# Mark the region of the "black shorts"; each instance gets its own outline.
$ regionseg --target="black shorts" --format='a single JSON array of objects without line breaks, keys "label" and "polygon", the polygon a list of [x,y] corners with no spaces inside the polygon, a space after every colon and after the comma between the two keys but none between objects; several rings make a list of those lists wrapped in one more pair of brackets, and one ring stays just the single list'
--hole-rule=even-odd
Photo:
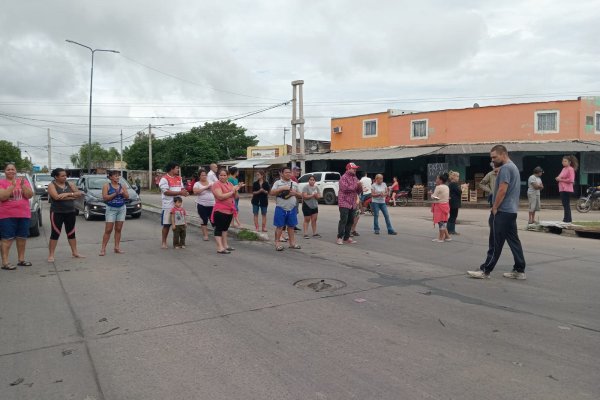
[{"label": "black shorts", "polygon": [[216,211],[213,216],[214,220],[214,236],[218,237],[222,236],[222,232],[227,232],[229,228],[233,218],[233,214],[226,214]]},{"label": "black shorts", "polygon": [[[201,225],[206,226],[212,214],[213,208],[213,206],[205,206],[198,204],[197,205],[197,210],[200,218],[202,222]],[[214,226],[214,225],[211,221],[211,225]]]},{"label": "black shorts", "polygon": [[52,229],[50,237],[51,240],[58,240],[60,236],[62,229],[63,225],[65,226],[65,230],[67,234],[67,239],[75,239],[75,232],[76,214],[75,212],[65,213],[57,213],[51,210],[50,216],[50,220]]},{"label": "black shorts", "polygon": [[318,213],[318,207],[313,209],[307,206],[306,203],[302,203],[302,210],[304,217],[308,217]]}]

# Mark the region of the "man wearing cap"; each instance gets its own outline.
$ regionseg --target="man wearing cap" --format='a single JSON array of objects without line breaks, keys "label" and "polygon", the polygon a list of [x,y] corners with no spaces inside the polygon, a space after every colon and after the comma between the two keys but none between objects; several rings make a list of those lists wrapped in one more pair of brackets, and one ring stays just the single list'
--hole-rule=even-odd
[{"label": "man wearing cap", "polygon": [[350,236],[352,226],[354,219],[354,211],[356,207],[357,200],[357,196],[362,194],[363,188],[356,176],[356,170],[360,167],[351,162],[346,165],[346,172],[341,178],[339,182],[338,203],[340,215],[340,220],[338,226],[337,244],[341,245],[344,243],[357,243]]},{"label": "man wearing cap", "polygon": [[541,207],[541,199],[540,192],[543,188],[543,184],[541,178],[541,176],[544,172],[541,167],[538,166],[534,168],[533,173],[528,179],[528,187],[527,194],[529,205],[529,219],[528,224],[535,224],[535,212],[540,211]]}]

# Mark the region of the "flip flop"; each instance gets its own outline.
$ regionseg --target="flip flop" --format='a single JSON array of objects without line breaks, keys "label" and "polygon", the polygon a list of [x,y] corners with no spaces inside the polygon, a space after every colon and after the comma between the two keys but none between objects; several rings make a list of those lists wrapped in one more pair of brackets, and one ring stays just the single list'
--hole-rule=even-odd
[{"label": "flip flop", "polygon": [[28,261],[20,261],[16,264],[19,266],[26,266],[24,267],[32,266],[32,263]]},{"label": "flip flop", "polygon": [[1,268],[1,269],[8,270],[16,270],[17,268],[13,265],[9,263],[10,264],[3,264]]},{"label": "flip flop", "polygon": [[319,234],[314,234],[313,237],[317,238],[321,238],[323,237]]},{"label": "flip flop", "polygon": [[301,246],[297,244],[296,244],[292,246],[289,246],[290,249],[301,249]]},{"label": "flip flop", "polygon": [[125,252],[119,249],[115,248],[114,251],[115,253],[120,254],[124,254]]},{"label": "flip flop", "polygon": [[283,251],[284,249],[284,247],[280,245],[279,245],[275,247],[276,251]]},{"label": "flip flop", "polygon": [[104,251],[100,251],[99,256],[105,256],[106,252]]},{"label": "flip flop", "polygon": [[203,238],[203,241],[209,241],[209,238]]},{"label": "flip flop", "polygon": [[230,252],[235,250],[235,248],[233,247],[227,247],[226,250],[230,251]]},{"label": "flip flop", "polygon": [[222,254],[228,254],[232,253],[230,251],[225,249],[226,250],[218,251],[217,252],[217,253]]}]

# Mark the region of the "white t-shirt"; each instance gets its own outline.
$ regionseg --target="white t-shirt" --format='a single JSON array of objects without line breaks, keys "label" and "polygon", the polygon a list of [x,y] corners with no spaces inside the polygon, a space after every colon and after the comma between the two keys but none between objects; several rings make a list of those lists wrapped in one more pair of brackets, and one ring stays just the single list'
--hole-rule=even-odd
[{"label": "white t-shirt", "polygon": [[533,194],[540,195],[540,189],[534,189],[533,184],[539,185],[542,184],[542,180],[534,174],[528,178],[528,188],[527,193],[529,194]]},{"label": "white t-shirt", "polygon": [[199,181],[194,184],[193,189],[194,191],[198,189],[209,188],[209,189],[203,191],[199,194],[196,195],[196,203],[206,207],[214,206],[215,202],[215,197],[210,188],[210,184],[205,186]]},{"label": "white t-shirt", "polygon": [[216,173],[211,170],[210,170],[207,175],[207,178],[208,182],[213,183],[218,181],[218,176],[217,178]]},{"label": "white t-shirt", "polygon": [[363,191],[363,195],[371,194],[372,179],[367,176],[365,176],[360,179],[360,182],[362,186]]},{"label": "white t-shirt", "polygon": [[162,209],[168,210],[170,211],[174,206],[174,196],[169,196],[165,195],[165,191],[169,191],[179,192],[184,188],[183,183],[181,176],[170,176],[169,174],[165,174],[159,181],[159,187],[161,191],[162,201]]},{"label": "white t-shirt", "polygon": [[[376,183],[372,184],[372,192],[373,196],[376,194],[383,194],[387,191],[387,186],[385,182],[380,183],[382,184],[378,184]],[[372,197],[372,202],[374,203],[378,203],[385,204],[385,196],[380,196],[382,197]]]}]

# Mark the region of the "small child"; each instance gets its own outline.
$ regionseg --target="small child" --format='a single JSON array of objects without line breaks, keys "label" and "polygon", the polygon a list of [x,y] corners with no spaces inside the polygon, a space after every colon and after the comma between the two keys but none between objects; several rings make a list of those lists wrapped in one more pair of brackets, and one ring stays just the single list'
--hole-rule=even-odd
[{"label": "small child", "polygon": [[171,218],[171,223],[173,231],[173,245],[175,249],[180,248],[185,248],[186,230],[187,225],[186,220],[186,210],[182,206],[183,201],[181,196],[175,196],[174,199],[174,207],[170,210]]},{"label": "small child", "polygon": [[449,188],[446,184],[448,180],[448,173],[444,173],[437,176],[436,181],[436,187],[431,197],[434,202],[433,202],[431,210],[433,214],[434,227],[437,223],[439,230],[439,234],[438,238],[431,240],[434,242],[438,242],[451,241],[451,239],[447,229],[447,223],[448,221],[450,208],[449,203]]}]

